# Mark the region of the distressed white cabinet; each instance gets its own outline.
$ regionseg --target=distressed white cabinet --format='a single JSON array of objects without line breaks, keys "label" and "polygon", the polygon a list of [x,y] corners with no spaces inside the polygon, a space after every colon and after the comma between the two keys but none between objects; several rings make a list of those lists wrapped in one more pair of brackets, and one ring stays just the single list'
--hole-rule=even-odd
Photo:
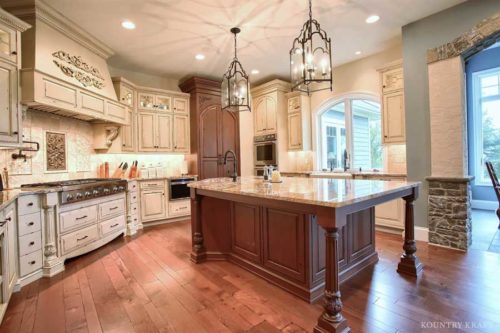
[{"label": "distressed white cabinet", "polygon": [[164,152],[172,151],[172,114],[157,114],[156,117],[155,125],[155,130],[157,141],[157,151],[166,151]]},{"label": "distressed white cabinet", "polygon": [[133,109],[129,109],[128,112],[129,125],[122,126],[121,130],[122,144],[122,151],[131,152],[135,151],[136,143],[136,128],[137,128],[136,124],[137,120],[136,115]]},{"label": "distressed white cabinet", "polygon": [[382,140],[383,144],[402,143],[406,143],[405,126],[404,90],[404,77],[402,65],[402,61],[397,61],[379,69],[381,80],[382,110]]},{"label": "distressed white cabinet", "polygon": [[187,114],[189,112],[188,103],[188,99],[186,98],[174,97],[173,101],[173,109],[174,113],[183,113]]},{"label": "distressed white cabinet", "polygon": [[311,119],[309,97],[303,93],[297,92],[293,92],[286,95],[288,99],[287,106],[287,112],[288,146],[288,151],[306,151],[311,149]]},{"label": "distressed white cabinet", "polygon": [[168,217],[168,208],[167,204],[168,198],[168,193],[167,189],[166,182],[162,180],[163,181],[141,181],[140,188],[141,218],[142,222],[146,222],[151,221],[165,219]]},{"label": "distressed white cabinet", "polygon": [[269,134],[276,133],[277,125],[277,104],[275,99],[273,96],[265,95],[258,98],[254,105],[254,121],[255,135],[264,135]]},{"label": "distressed white cabinet", "polygon": [[375,209],[376,224],[382,226],[394,228],[399,229],[404,229],[404,200],[399,199],[378,205]]},{"label": "distressed white cabinet", "polygon": [[13,147],[22,145],[22,113],[20,105],[19,90],[19,70],[21,66],[21,46],[20,48],[21,33],[31,26],[0,8],[0,147]]},{"label": "distressed white cabinet", "polygon": [[172,115],[168,114],[163,114],[140,112],[138,116],[139,140],[139,151],[151,152],[172,151]]},{"label": "distressed white cabinet", "polygon": [[178,152],[183,152],[188,153],[190,149],[189,144],[190,146],[190,130],[189,117],[186,115],[180,115],[174,114],[173,123],[173,151]]},{"label": "distressed white cabinet", "polygon": [[138,95],[138,110],[156,111],[160,111],[167,112],[171,111],[171,97],[163,95],[159,95],[151,93],[139,92]]},{"label": "distressed white cabinet", "polygon": [[7,222],[5,225],[5,238],[7,242],[7,256],[8,264],[6,265],[7,271],[3,278],[7,279],[4,283],[4,295],[8,298],[3,300],[8,302],[8,299],[12,293],[18,277],[17,270],[17,261],[18,257],[17,244],[17,229],[16,208],[15,204],[11,204],[5,211],[5,218],[4,218]]}]

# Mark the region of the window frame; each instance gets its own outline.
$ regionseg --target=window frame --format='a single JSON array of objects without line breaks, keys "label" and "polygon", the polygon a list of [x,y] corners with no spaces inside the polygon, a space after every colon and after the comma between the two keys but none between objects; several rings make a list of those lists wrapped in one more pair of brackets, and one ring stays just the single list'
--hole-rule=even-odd
[{"label": "window frame", "polygon": [[500,67],[496,67],[472,73],[472,106],[473,108],[472,113],[474,137],[472,144],[474,148],[473,160],[474,168],[474,174],[475,178],[474,182],[476,186],[491,186],[491,180],[487,177],[483,179],[484,174],[483,145],[483,128],[482,124],[483,122],[482,105],[482,101],[487,100],[500,100],[500,92],[496,95],[480,98],[482,95],[481,78],[488,76],[492,73],[500,73]]},{"label": "window frame", "polygon": [[[348,152],[350,160],[350,170],[353,170],[352,162],[354,161],[353,136],[353,123],[352,100],[365,100],[377,103],[380,107],[381,119],[381,125],[382,127],[383,115],[382,104],[379,96],[371,93],[361,92],[351,92],[345,94],[339,95],[331,98],[322,103],[319,107],[314,120],[315,120],[315,147],[317,152],[315,160],[317,168],[321,171],[324,167],[323,157],[326,147],[323,132],[326,127],[323,124],[322,116],[337,104],[344,103],[345,124],[346,134],[346,148]],[[385,155],[383,153],[382,158],[383,170],[385,167]],[[365,169],[365,171],[373,170],[373,168],[369,169]],[[326,168],[329,169],[328,165]]]}]

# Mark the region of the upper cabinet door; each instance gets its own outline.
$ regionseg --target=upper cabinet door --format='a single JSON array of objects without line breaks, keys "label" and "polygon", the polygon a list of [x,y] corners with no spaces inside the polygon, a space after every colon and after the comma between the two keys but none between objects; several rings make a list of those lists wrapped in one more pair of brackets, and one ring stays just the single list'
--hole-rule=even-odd
[{"label": "upper cabinet door", "polygon": [[176,152],[189,152],[190,146],[189,117],[185,115],[174,115],[173,132],[173,141],[174,139],[173,146],[174,144],[173,151]]},{"label": "upper cabinet door", "polygon": [[266,100],[265,98],[261,98],[256,102],[255,107],[255,114],[254,118],[255,126],[255,135],[264,135],[266,132],[266,117],[267,109]]},{"label": "upper cabinet door", "polygon": [[294,96],[296,97],[289,98],[288,101],[288,113],[299,112],[301,109],[301,96]]},{"label": "upper cabinet door", "polygon": [[383,95],[383,143],[405,143],[405,123],[404,100],[404,95],[403,91],[396,91],[398,92]]},{"label": "upper cabinet door", "polygon": [[188,99],[175,97],[173,100],[173,111],[176,113],[188,113]]},{"label": "upper cabinet door", "polygon": [[17,32],[0,23],[0,57],[16,63],[18,58],[17,43]]},{"label": "upper cabinet door", "polygon": [[120,88],[120,102],[127,105],[131,108],[135,107],[134,106],[134,91],[130,88],[122,84]]},{"label": "upper cabinet door", "polygon": [[302,131],[301,112],[296,112],[288,115],[288,150],[300,150],[302,147]]},{"label": "upper cabinet door", "polygon": [[155,128],[155,114],[149,113],[139,113],[138,117],[139,139],[139,151],[156,151]]},{"label": "upper cabinet door", "polygon": [[157,114],[156,117],[156,129],[157,145],[156,147],[158,151],[172,151],[172,114]]},{"label": "upper cabinet door", "polygon": [[138,108],[144,110],[156,110],[155,105],[155,95],[146,93],[138,93]]},{"label": "upper cabinet door", "polygon": [[382,91],[384,94],[392,92],[403,89],[404,85],[403,69],[401,68],[396,68],[382,73]]},{"label": "upper cabinet door", "polygon": [[122,130],[121,136],[122,134],[122,151],[134,151],[135,149],[135,136],[136,122],[135,114],[133,113],[132,109],[128,109],[128,113],[129,125],[123,126],[122,127],[121,132]]},{"label": "upper cabinet door", "polygon": [[277,107],[276,102],[274,98],[268,97],[266,97],[266,132],[267,134],[272,133],[276,133],[277,129]]},{"label": "upper cabinet door", "polygon": [[158,111],[168,112],[172,110],[171,102],[171,98],[167,96],[160,95],[156,95],[155,98],[155,109],[160,110]]},{"label": "upper cabinet door", "polygon": [[17,70],[15,66],[5,63],[0,62],[0,141],[0,147],[3,142],[4,144],[11,145],[19,143],[19,139],[21,136],[19,132],[21,119],[20,108],[18,104],[18,85]]}]

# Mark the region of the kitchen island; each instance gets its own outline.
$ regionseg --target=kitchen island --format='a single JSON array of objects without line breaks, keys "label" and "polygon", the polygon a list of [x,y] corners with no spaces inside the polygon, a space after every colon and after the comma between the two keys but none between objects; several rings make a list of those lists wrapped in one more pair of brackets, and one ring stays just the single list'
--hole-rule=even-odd
[{"label": "kitchen island", "polygon": [[315,328],[314,332],[350,332],[347,322],[342,315],[342,305],[339,284],[363,269],[377,262],[378,258],[375,248],[374,215],[374,206],[398,198],[403,198],[406,203],[406,212],[404,250],[397,271],[401,273],[416,276],[421,272],[422,266],[415,254],[413,206],[418,194],[419,183],[394,181],[337,179],[297,178],[284,177],[282,182],[271,184],[258,177],[244,177],[235,182],[228,178],[205,179],[191,184],[192,262],[199,263],[209,260],[228,260],[311,303],[323,295],[324,301],[324,310]]}]

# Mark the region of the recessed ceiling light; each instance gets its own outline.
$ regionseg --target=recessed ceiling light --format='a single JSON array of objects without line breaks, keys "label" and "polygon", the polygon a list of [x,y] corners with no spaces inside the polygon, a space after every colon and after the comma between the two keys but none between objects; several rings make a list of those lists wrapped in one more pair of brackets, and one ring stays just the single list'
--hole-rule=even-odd
[{"label": "recessed ceiling light", "polygon": [[200,53],[198,54],[196,54],[195,57],[196,60],[203,60],[205,59],[205,55]]},{"label": "recessed ceiling light", "polygon": [[355,55],[359,55],[363,52],[360,51],[357,51],[356,50]]},{"label": "recessed ceiling light", "polygon": [[130,30],[132,30],[136,28],[136,27],[135,23],[129,20],[124,20],[121,24],[123,28]]},{"label": "recessed ceiling light", "polygon": [[254,74],[255,75],[260,73],[259,70],[255,69],[254,68],[251,72],[251,74]]},{"label": "recessed ceiling light", "polygon": [[366,20],[366,23],[370,24],[379,21],[380,17],[377,15],[373,15],[369,16]]}]

